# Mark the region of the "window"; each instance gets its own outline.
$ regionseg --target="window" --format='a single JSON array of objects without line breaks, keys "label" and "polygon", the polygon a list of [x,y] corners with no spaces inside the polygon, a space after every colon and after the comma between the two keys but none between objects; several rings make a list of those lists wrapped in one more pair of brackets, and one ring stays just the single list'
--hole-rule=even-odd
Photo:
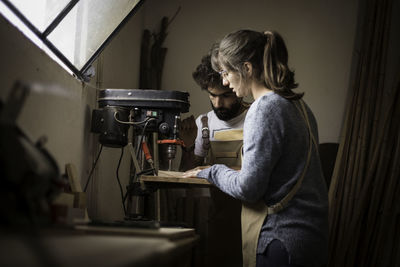
[{"label": "window", "polygon": [[88,71],[93,62],[111,39],[127,20],[132,15],[136,12],[144,0],[33,0],[0,0],[0,13],[27,35],[30,39],[58,62],[72,72],[79,78],[86,81],[89,75]]}]

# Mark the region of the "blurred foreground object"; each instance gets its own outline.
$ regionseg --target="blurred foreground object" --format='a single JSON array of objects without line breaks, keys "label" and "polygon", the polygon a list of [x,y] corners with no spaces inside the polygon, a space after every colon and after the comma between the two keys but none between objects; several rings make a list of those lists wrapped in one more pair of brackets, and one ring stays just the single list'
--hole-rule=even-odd
[{"label": "blurred foreground object", "polygon": [[0,104],[0,224],[3,226],[9,226],[13,227],[30,225],[35,226],[40,226],[49,224],[51,220],[50,208],[50,204],[52,200],[61,190],[63,183],[56,162],[43,146],[46,139],[45,136],[41,138],[34,144],[19,128],[16,124],[16,120],[29,93],[30,89],[27,85],[16,82],[11,90],[6,102]]}]

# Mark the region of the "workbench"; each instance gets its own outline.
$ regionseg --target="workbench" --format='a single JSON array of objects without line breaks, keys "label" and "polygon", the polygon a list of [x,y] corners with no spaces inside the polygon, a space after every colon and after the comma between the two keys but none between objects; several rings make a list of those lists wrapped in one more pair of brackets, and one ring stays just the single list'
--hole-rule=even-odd
[{"label": "workbench", "polygon": [[82,266],[111,267],[126,266],[144,267],[151,266],[175,266],[190,267],[192,251],[198,239],[193,229],[183,228],[169,228],[149,229],[118,227],[104,227],[83,225],[72,228],[44,229],[34,234],[26,232],[11,232],[0,229],[0,266],[47,266],[73,267]]},{"label": "workbench", "polygon": [[191,188],[206,188],[214,186],[205,179],[199,178],[182,178],[183,172],[159,170],[157,176],[149,175],[143,175],[139,176],[139,181],[143,188],[151,189],[151,191],[154,191],[154,202],[155,216],[155,220],[160,221],[161,219],[161,211],[160,190],[157,189],[174,188],[182,188],[186,189]]}]

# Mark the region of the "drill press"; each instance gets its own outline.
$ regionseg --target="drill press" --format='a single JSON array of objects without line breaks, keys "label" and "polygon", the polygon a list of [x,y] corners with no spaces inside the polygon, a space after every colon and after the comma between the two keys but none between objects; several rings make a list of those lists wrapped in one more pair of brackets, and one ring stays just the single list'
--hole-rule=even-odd
[{"label": "drill press", "polygon": [[[172,162],[176,155],[177,145],[184,145],[179,136],[180,113],[185,113],[189,111],[189,96],[188,92],[157,90],[123,89],[104,89],[99,92],[98,101],[99,109],[93,110],[92,117],[92,127],[91,131],[99,134],[99,142],[104,146],[120,148],[127,146],[129,147],[134,165],[135,173],[131,178],[127,191],[129,196],[143,196],[146,192],[142,191],[137,179],[139,175],[150,172],[156,175],[158,171],[158,144],[166,145],[166,157],[168,161],[168,169],[171,170],[172,166]],[[146,141],[152,133],[153,137],[153,143],[152,148],[154,159],[152,157]],[[132,136],[127,135],[130,127],[133,127]],[[137,139],[134,145],[133,136]],[[150,165],[150,169],[146,169],[146,165]]]}]

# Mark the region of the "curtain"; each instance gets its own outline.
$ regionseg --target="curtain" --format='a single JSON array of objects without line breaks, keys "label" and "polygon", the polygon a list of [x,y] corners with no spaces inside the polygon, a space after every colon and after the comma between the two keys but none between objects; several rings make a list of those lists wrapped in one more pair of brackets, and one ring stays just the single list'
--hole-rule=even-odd
[{"label": "curtain", "polygon": [[359,2],[363,5],[359,44],[356,49],[357,57],[357,62],[352,79],[350,100],[347,107],[339,148],[329,192],[330,210],[329,248],[330,246],[329,267],[364,266],[400,266],[400,155],[400,73],[398,69],[391,80],[387,78],[393,68],[388,69],[388,61],[393,60],[393,56],[388,53],[392,36],[394,32],[391,24],[393,0],[368,0]]}]

